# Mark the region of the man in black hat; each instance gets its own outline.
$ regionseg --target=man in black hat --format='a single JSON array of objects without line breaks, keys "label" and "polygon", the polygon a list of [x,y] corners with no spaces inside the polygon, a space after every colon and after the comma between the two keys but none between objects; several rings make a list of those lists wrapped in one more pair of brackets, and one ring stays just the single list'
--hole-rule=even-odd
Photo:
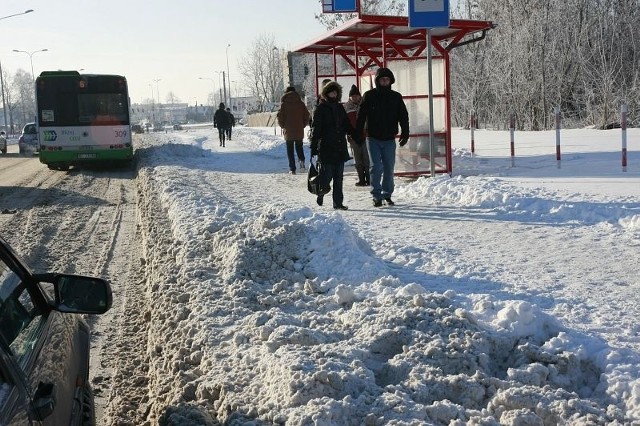
[{"label": "man in black hat", "polygon": [[[375,88],[365,92],[357,116],[355,135],[362,136],[366,125],[367,136],[366,141],[371,163],[371,179],[373,204],[376,208],[382,206],[382,199],[389,205],[394,205],[391,196],[394,190],[394,172],[396,147],[395,136],[398,132],[398,124],[401,128],[399,143],[401,147],[407,144],[409,137],[409,122],[408,111],[400,93],[392,90],[391,86],[395,81],[395,77],[389,68],[378,68],[375,77]],[[364,142],[361,138],[360,143]]]}]

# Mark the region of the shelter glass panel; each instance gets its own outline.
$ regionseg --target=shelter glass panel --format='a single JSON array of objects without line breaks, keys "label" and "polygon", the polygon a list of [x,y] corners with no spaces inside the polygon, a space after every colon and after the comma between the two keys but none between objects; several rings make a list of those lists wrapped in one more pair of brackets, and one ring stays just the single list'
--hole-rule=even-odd
[{"label": "shelter glass panel", "polygon": [[[396,81],[393,88],[405,96],[424,95],[428,95],[428,62],[426,58],[411,60],[401,60],[389,61],[389,68],[393,71]],[[446,70],[444,58],[439,57],[437,58],[432,58],[433,90],[433,94],[445,94],[445,70]]]},{"label": "shelter glass panel", "polygon": [[[419,136],[417,137],[411,137],[406,147],[397,149],[396,154],[395,173],[422,173],[430,171],[430,146],[429,136]],[[446,146],[446,139],[444,135],[434,135],[435,149],[434,157],[435,161],[435,172],[447,171]]]},{"label": "shelter glass panel", "polygon": [[[410,133],[413,134],[429,134],[429,102],[428,98],[418,98],[414,99],[404,99],[409,113]],[[433,106],[434,116],[434,132],[439,133],[446,132],[446,98],[434,98]]]}]

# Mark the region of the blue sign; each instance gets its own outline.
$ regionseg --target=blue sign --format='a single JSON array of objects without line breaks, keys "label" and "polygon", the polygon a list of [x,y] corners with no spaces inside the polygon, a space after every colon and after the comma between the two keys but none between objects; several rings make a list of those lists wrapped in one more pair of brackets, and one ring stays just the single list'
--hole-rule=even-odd
[{"label": "blue sign", "polygon": [[413,28],[427,28],[448,27],[450,22],[449,11],[449,0],[409,0],[409,26]]},{"label": "blue sign", "polygon": [[357,10],[356,0],[322,0],[323,13],[335,13],[356,12]]}]

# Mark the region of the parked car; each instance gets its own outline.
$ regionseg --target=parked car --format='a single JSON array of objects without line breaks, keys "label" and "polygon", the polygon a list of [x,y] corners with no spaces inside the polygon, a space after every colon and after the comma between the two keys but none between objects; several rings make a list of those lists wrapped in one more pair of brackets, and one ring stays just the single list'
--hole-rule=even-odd
[{"label": "parked car", "polygon": [[95,424],[93,395],[89,381],[89,362],[90,344],[89,327],[79,314],[101,314],[109,310],[112,304],[111,286],[104,280],[92,277],[56,273],[34,274],[0,236],[0,425],[88,425]]},{"label": "parked car", "polygon": [[135,124],[131,125],[131,131],[136,134],[142,134],[145,132],[143,127],[139,124]]},{"label": "parked car", "polygon": [[33,153],[39,151],[39,144],[36,123],[27,123],[24,127],[18,141],[19,149],[19,154]]}]

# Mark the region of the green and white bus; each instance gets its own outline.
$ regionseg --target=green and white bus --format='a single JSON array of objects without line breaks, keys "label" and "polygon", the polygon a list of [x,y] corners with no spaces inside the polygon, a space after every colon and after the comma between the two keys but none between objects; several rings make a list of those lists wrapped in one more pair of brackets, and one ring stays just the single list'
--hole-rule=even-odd
[{"label": "green and white bus", "polygon": [[129,98],[126,78],[118,75],[82,74],[76,71],[44,71],[36,80],[37,125],[40,146],[39,151],[39,159],[51,169],[66,170],[71,166],[85,163],[114,165],[123,163],[127,164],[133,162],[133,149],[129,117]]}]

